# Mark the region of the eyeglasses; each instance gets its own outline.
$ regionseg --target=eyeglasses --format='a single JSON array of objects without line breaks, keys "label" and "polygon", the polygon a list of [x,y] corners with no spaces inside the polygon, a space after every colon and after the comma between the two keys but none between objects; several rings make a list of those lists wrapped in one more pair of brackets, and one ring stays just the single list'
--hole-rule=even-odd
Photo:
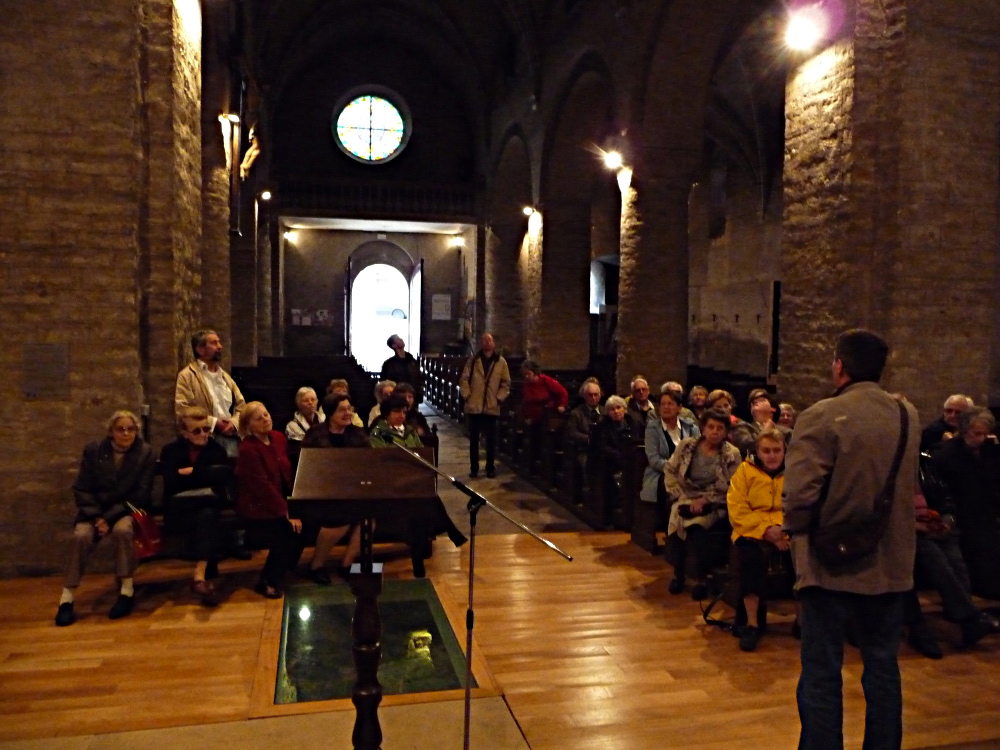
[{"label": "eyeglasses", "polygon": [[212,428],[205,426],[201,427],[197,427],[186,431],[190,434],[195,435],[208,434],[212,432]]},{"label": "eyeglasses", "polygon": [[115,426],[113,429],[114,432],[125,434],[138,432],[138,428],[134,426],[128,426],[130,427],[122,426]]}]

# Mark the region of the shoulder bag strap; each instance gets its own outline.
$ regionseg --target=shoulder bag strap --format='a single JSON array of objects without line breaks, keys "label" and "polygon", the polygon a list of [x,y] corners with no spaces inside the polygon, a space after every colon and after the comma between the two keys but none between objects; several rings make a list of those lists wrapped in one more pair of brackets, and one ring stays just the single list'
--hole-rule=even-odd
[{"label": "shoulder bag strap", "polygon": [[909,425],[909,419],[908,412],[904,403],[899,400],[898,404],[900,412],[900,436],[890,473],[879,502],[875,505],[875,521],[880,524],[886,523],[894,500],[896,481],[903,456],[908,441]]}]

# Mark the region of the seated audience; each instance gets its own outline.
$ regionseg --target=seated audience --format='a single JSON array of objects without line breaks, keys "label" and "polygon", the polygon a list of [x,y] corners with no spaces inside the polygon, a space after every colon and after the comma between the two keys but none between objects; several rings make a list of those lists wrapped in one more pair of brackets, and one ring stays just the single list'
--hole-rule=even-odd
[{"label": "seated audience", "polygon": [[545,410],[553,410],[564,413],[568,403],[568,394],[566,390],[558,381],[541,372],[540,366],[532,360],[525,360],[522,365],[521,372],[523,380],[522,387],[522,413],[526,422],[534,423]]},{"label": "seated audience", "polygon": [[597,423],[591,442],[591,453],[598,455],[601,460],[597,463],[613,473],[622,471],[621,458],[623,452],[634,444],[633,434],[631,428],[626,419],[627,404],[623,398],[613,394],[606,400],[603,411],[605,416]]},{"label": "seated audience", "polygon": [[791,571],[790,542],[782,527],[783,520],[781,507],[785,448],[784,435],[772,426],[758,432],[752,449],[733,475],[727,495],[727,507],[737,563],[740,604],[737,619],[741,651],[752,651],[756,648],[766,622],[766,580],[770,561],[777,555],[784,557],[785,570]]},{"label": "seated audience", "polygon": [[369,430],[379,418],[381,416],[380,411],[380,405],[384,399],[392,394],[396,385],[395,381],[389,380],[382,380],[377,383],[375,387],[374,394],[376,402],[370,411],[368,416],[367,423]]},{"label": "seated audience", "polygon": [[423,445],[418,434],[406,421],[409,407],[406,397],[398,393],[399,385],[396,392],[380,404],[381,416],[372,429],[369,439],[370,446],[380,448],[389,447],[395,442],[399,443],[408,448],[417,448]]},{"label": "seated audience", "polygon": [[218,604],[218,593],[213,581],[218,575],[219,537],[219,517],[226,500],[226,490],[231,473],[226,449],[212,438],[208,411],[201,407],[184,407],[176,421],[180,436],[161,450],[160,460],[164,489],[164,519],[166,527],[186,533],[193,547],[196,560],[191,589],[206,607]]},{"label": "seated audience", "polygon": [[579,392],[584,401],[577,406],[569,413],[564,434],[564,440],[568,446],[583,454],[589,449],[592,432],[597,424],[601,421],[602,415],[600,404],[602,394],[600,384],[596,378],[591,377],[586,379],[580,388]]},{"label": "seated audience", "polygon": [[[959,624],[961,631],[961,647],[970,648],[986,635],[1000,631],[1000,627],[995,618],[981,611],[972,600],[968,571],[960,550],[953,507],[948,502],[947,496],[934,491],[936,482],[931,472],[922,472],[923,476],[914,499],[917,537],[915,564],[915,572],[923,574],[931,585],[940,594],[945,619]],[[905,615],[909,642],[918,652],[929,658],[940,659],[944,655],[922,613],[917,593],[914,589],[908,593],[904,601]],[[921,486],[926,486],[937,507],[932,507]]]},{"label": "seated audience", "polygon": [[668,507],[668,496],[663,476],[666,463],[682,440],[699,436],[700,432],[698,425],[679,416],[681,405],[675,393],[668,392],[659,394],[657,404],[659,418],[648,421],[644,435],[644,446],[648,464],[644,471],[640,499],[645,502],[656,503],[662,515],[657,524],[658,529],[666,522]]},{"label": "seated audience", "polygon": [[778,424],[792,430],[794,426],[797,417],[797,413],[793,405],[784,401],[779,407],[779,415]]},{"label": "seated audience", "polygon": [[1000,445],[988,437],[995,429],[995,419],[986,408],[972,407],[961,413],[958,422],[958,437],[945,441],[934,457],[934,472],[943,482],[948,501],[954,508],[962,553],[969,572],[972,593],[992,599],[1000,599],[1000,526],[997,519],[1000,514]]},{"label": "seated audience", "polygon": [[139,436],[139,419],[131,412],[122,410],[114,413],[106,424],[106,438],[89,443],[84,449],[78,475],[73,485],[73,492],[77,510],[70,559],[55,621],[57,626],[68,626],[76,621],[73,604],[76,592],[86,568],[91,552],[102,539],[111,539],[115,549],[115,570],[119,588],[119,594],[108,615],[112,620],[130,615],[134,606],[133,574],[137,564],[133,550],[133,524],[128,505],[143,508],[148,506],[155,468],[155,457],[151,448]]},{"label": "seated audience", "polygon": [[696,423],[700,419],[702,415],[707,408],[707,401],[709,393],[705,387],[698,385],[691,387],[688,397],[688,404],[690,409],[694,415]]},{"label": "seated audience", "polygon": [[312,387],[303,387],[298,390],[295,397],[296,411],[292,419],[288,423],[285,430],[285,434],[288,440],[294,442],[301,442],[310,428],[323,423],[326,418],[323,410],[319,405],[317,394]]},{"label": "seated audience", "polygon": [[669,392],[674,394],[678,401],[682,405],[679,416],[684,419],[697,423],[697,419],[692,411],[684,405],[684,390],[682,384],[675,381],[667,381],[662,384],[660,389],[661,393]]},{"label": "seated audience", "polygon": [[[368,447],[368,437],[364,429],[353,424],[352,416],[354,412],[349,396],[341,393],[325,398],[324,404],[330,411],[325,423],[310,428],[303,441],[303,448],[319,448]],[[338,572],[345,578],[360,550],[360,526],[356,524],[344,524],[335,526],[321,526],[318,532],[309,574],[312,580],[321,585],[328,585],[332,582],[325,566],[332,548],[340,541],[350,535]]]},{"label": "seated audience", "polygon": [[974,405],[972,399],[962,394],[955,394],[948,397],[944,403],[942,416],[923,429],[921,436],[920,451],[930,453],[936,451],[946,441],[957,436],[960,415]]},{"label": "seated audience", "polygon": [[245,519],[248,539],[267,547],[269,552],[254,590],[266,598],[275,599],[283,597],[284,580],[288,572],[295,568],[303,550],[302,523],[300,519],[290,518],[286,497],[291,487],[292,475],[286,447],[287,441],[283,433],[273,430],[271,417],[263,403],[257,401],[246,404],[239,426],[241,438],[236,469],[238,484],[237,513]]},{"label": "seated audience", "polygon": [[393,392],[394,395],[402,395],[406,400],[408,407],[406,418],[406,422],[417,434],[421,441],[425,441],[430,433],[430,427],[424,415],[420,413],[419,408],[415,400],[415,390],[413,386],[406,382],[397,384]]},{"label": "seated audience", "polygon": [[[327,398],[336,395],[349,395],[349,386],[347,380],[343,379],[332,379],[327,388]],[[352,417],[352,423],[357,427],[363,428],[365,425],[358,415],[355,412]]]},{"label": "seated audience", "polygon": [[742,456],[746,457],[754,448],[757,436],[763,431],[769,429],[776,429],[784,435],[787,443],[792,433],[787,428],[775,425],[773,419],[776,408],[766,389],[756,388],[750,391],[748,402],[752,418],[751,422],[740,421],[731,429],[729,440],[739,449]]},{"label": "seated audience", "polygon": [[729,432],[731,433],[734,428],[739,425],[742,421],[732,413],[735,408],[735,399],[733,395],[727,391],[720,389],[716,389],[711,392],[707,399],[706,404],[709,409],[721,411],[726,414]]},{"label": "seated audience", "polygon": [[650,399],[650,393],[648,381],[640,375],[636,375],[630,383],[631,394],[627,401],[626,419],[636,436],[641,440],[648,420],[656,417],[656,403]]},{"label": "seated audience", "polygon": [[726,497],[730,480],[740,463],[740,452],[726,440],[727,416],[722,410],[709,409],[703,415],[700,425],[701,436],[683,439],[667,463],[664,472],[666,492],[674,499],[668,522],[668,553],[674,568],[674,577],[669,586],[670,593],[677,594],[683,590],[687,575],[697,581],[692,590],[692,599],[703,599],[707,594],[705,579],[713,553],[706,538],[707,532],[727,527]]}]

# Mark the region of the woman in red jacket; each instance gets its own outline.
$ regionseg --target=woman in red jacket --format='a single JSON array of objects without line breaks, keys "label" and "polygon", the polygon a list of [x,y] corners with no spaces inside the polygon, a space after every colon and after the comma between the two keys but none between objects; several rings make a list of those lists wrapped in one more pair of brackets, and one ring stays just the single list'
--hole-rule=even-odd
[{"label": "woman in red jacket", "polygon": [[522,412],[525,420],[533,424],[545,409],[554,409],[559,412],[564,412],[568,403],[568,394],[565,388],[553,378],[541,372],[540,366],[532,360],[525,360],[521,367],[522,381]]},{"label": "woman in red jacket", "polygon": [[255,590],[267,598],[275,599],[283,597],[283,583],[287,572],[296,566],[303,550],[302,520],[289,518],[289,509],[285,498],[291,487],[292,477],[285,436],[280,432],[273,430],[271,418],[262,402],[247,403],[241,416],[239,429],[241,437],[236,470],[239,490],[236,506],[237,513],[246,520],[248,536],[270,549]]}]

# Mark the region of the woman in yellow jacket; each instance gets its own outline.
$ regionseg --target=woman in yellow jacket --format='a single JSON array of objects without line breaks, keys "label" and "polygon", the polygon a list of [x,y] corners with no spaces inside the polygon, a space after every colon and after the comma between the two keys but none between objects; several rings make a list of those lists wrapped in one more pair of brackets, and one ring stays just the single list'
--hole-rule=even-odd
[{"label": "woman in yellow jacket", "polygon": [[775,428],[764,429],[757,437],[754,448],[732,477],[727,496],[728,511],[738,564],[739,595],[745,608],[746,624],[739,627],[744,613],[739,613],[737,619],[741,649],[748,652],[755,649],[760,637],[766,614],[766,603],[763,598],[769,559],[776,554],[785,555],[786,570],[791,570],[788,539],[782,530],[783,515],[781,506],[785,449],[784,436]]}]

